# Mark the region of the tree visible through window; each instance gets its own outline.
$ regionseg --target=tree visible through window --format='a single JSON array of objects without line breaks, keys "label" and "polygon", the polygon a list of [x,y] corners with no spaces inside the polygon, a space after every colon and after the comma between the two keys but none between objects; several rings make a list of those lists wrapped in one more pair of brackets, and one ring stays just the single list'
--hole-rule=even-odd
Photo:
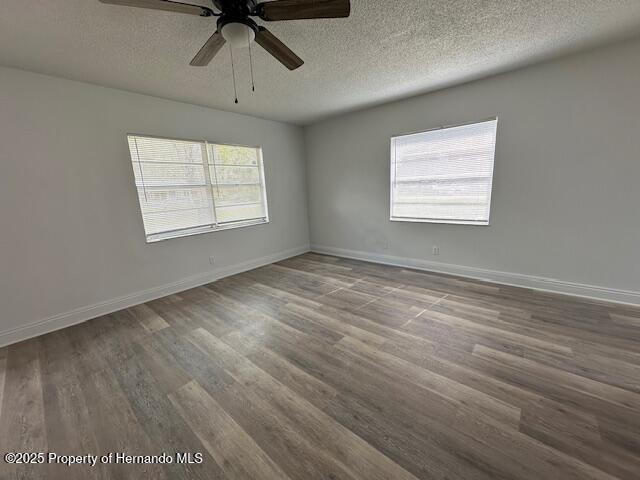
[{"label": "tree visible through window", "polygon": [[129,135],[128,139],[132,163],[145,231],[148,242],[169,238],[268,222],[268,217],[261,148],[250,147],[215,144],[203,141],[189,141]]},{"label": "tree visible through window", "polygon": [[497,118],[485,122],[433,130],[420,133],[398,136],[391,138],[391,221],[403,221],[488,225],[489,221],[497,125]]}]

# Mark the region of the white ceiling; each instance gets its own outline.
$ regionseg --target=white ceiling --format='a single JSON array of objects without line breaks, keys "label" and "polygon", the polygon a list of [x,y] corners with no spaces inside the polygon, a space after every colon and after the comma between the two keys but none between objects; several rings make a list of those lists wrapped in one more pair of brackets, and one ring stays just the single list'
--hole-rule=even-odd
[{"label": "white ceiling", "polygon": [[[304,125],[330,115],[447,86],[519,66],[640,31],[640,0],[352,0],[352,17],[344,19],[271,22],[266,26],[306,61],[304,66],[291,73],[256,45],[253,51],[257,93],[250,93],[248,52],[240,50],[236,54],[240,104],[234,106],[229,51],[224,48],[207,68],[190,67],[188,63],[215,28],[215,19],[102,4],[95,0],[0,0],[0,64],[181,101]],[[191,2],[210,5],[206,0]]]}]

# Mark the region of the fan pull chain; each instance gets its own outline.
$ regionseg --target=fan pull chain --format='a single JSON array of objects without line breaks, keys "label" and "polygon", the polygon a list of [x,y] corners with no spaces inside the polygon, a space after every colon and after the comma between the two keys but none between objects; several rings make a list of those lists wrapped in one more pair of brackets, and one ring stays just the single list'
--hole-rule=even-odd
[{"label": "fan pull chain", "polygon": [[234,67],[233,50],[230,44],[231,61],[232,69],[233,84],[235,99],[235,103],[238,104],[238,100],[236,82],[235,69]]},{"label": "fan pull chain", "polygon": [[249,29],[247,29],[248,45],[249,51],[251,79],[252,87],[252,92],[256,92],[255,91],[254,75],[253,70],[252,54],[251,47],[251,39]]}]

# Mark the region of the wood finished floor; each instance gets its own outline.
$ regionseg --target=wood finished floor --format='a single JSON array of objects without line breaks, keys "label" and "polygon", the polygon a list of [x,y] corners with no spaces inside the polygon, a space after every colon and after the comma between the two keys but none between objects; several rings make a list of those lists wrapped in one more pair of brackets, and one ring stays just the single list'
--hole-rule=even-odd
[{"label": "wood finished floor", "polygon": [[596,302],[314,254],[306,254],[27,341],[0,350],[0,451],[51,451],[61,454],[123,452],[136,455],[202,451],[205,460],[199,465],[9,466],[0,460],[0,478],[265,479],[401,480],[406,479],[640,479],[640,309]]}]

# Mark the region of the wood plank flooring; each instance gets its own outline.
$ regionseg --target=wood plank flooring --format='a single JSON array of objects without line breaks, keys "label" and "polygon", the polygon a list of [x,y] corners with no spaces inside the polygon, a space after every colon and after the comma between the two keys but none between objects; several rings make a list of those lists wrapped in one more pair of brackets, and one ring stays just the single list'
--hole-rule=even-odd
[{"label": "wood plank flooring", "polygon": [[0,460],[0,479],[267,479],[271,480],[560,479],[640,479],[640,309],[309,253],[0,349],[0,452],[55,452],[62,455],[106,454],[155,455],[179,452],[201,453],[203,463],[71,465],[40,464],[10,465]]}]

